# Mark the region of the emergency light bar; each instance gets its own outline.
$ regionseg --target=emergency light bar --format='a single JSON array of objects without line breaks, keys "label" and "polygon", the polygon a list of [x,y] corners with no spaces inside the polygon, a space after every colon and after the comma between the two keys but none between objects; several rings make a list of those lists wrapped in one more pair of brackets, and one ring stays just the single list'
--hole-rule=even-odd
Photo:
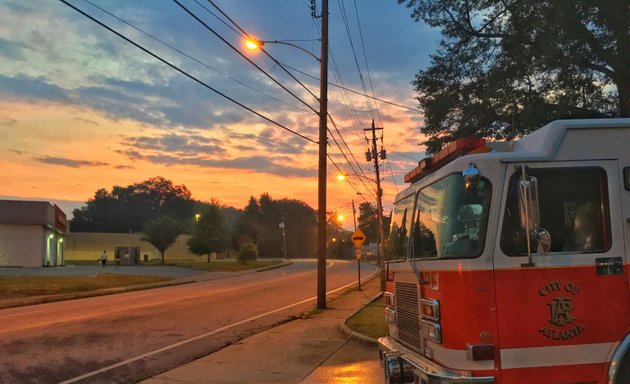
[{"label": "emergency light bar", "polygon": [[419,180],[425,176],[444,166],[455,159],[471,152],[474,150],[485,147],[486,141],[481,138],[461,138],[449,143],[434,155],[430,157],[426,157],[418,163],[418,166],[404,176],[404,181],[407,183],[412,183]]}]

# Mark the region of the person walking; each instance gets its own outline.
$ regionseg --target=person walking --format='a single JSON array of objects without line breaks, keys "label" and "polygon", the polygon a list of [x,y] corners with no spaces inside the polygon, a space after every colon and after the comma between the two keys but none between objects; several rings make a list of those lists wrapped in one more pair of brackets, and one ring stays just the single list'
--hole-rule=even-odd
[{"label": "person walking", "polygon": [[120,265],[120,256],[117,252],[115,255],[115,269],[119,269],[118,268]]},{"label": "person walking", "polygon": [[99,259],[100,262],[102,266],[102,268],[105,268],[107,261],[108,255],[107,257],[107,252],[108,251],[104,250]]}]

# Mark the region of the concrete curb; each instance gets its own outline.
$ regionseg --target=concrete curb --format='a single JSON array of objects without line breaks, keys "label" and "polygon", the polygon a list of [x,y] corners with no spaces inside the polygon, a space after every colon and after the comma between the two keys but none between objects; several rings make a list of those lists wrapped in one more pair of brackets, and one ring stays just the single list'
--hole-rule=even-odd
[{"label": "concrete curb", "polygon": [[[383,295],[382,291],[369,300],[369,302],[363,305],[349,316],[341,323],[337,326],[340,332],[345,335],[349,338],[368,346],[377,346],[378,344],[377,340],[373,338],[357,332],[349,328],[346,323],[349,319],[361,311],[366,307],[378,299]],[[371,280],[377,277],[378,273],[365,280],[366,282]]]}]

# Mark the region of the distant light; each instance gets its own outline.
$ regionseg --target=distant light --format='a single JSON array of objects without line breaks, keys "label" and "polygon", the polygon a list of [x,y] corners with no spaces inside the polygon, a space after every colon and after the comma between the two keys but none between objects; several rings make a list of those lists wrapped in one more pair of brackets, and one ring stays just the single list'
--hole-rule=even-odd
[{"label": "distant light", "polygon": [[261,42],[254,39],[248,39],[245,41],[245,45],[247,49],[252,50],[256,50],[260,48],[263,44]]},{"label": "distant light", "polygon": [[337,220],[340,222],[344,220],[344,215],[342,214],[338,214],[337,216]]},{"label": "distant light", "polygon": [[52,239],[54,238],[54,234],[50,233],[52,234],[49,234],[49,238]]},{"label": "distant light", "polygon": [[195,214],[195,220],[198,222],[201,216],[201,214]]},{"label": "distant light", "polygon": [[60,243],[63,243],[63,238],[61,238],[57,241]]},{"label": "distant light", "polygon": [[340,181],[342,181],[346,179],[345,175],[344,175],[340,173],[340,174],[337,175],[337,179]]}]

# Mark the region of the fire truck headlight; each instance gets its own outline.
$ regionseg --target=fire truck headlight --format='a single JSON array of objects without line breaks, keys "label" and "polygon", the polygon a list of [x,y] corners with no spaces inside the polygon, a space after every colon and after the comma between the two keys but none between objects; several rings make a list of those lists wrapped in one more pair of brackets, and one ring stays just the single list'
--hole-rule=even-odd
[{"label": "fire truck headlight", "polygon": [[439,321],[440,317],[439,302],[433,299],[422,299],[420,303],[420,312],[423,319],[435,321]]},{"label": "fire truck headlight", "polygon": [[441,328],[439,323],[435,323],[430,321],[423,320],[421,325],[423,336],[427,339],[436,343],[441,344],[442,341]]}]

